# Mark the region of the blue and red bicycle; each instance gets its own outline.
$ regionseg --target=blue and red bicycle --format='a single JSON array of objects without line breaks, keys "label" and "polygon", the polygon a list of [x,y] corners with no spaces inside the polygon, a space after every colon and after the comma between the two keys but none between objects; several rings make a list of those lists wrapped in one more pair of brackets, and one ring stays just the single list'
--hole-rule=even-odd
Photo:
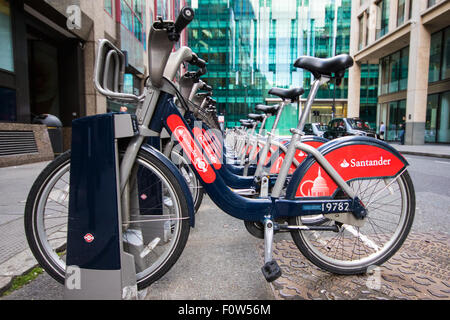
[{"label": "blue and red bicycle", "polygon": [[[257,223],[262,226],[265,251],[263,274],[269,282],[280,276],[281,271],[272,255],[273,234],[279,232],[289,232],[301,253],[310,261],[321,268],[337,274],[354,274],[365,273],[369,267],[382,264],[399,249],[410,231],[415,211],[415,195],[413,185],[407,170],[408,163],[400,153],[384,142],[367,137],[344,137],[327,142],[316,148],[302,141],[303,128],[319,87],[330,81],[340,82],[345,72],[354,62],[349,55],[341,55],[327,59],[300,56],[293,65],[311,72],[315,79],[297,127],[291,130],[292,136],[277,175],[273,176],[273,185],[266,196],[244,197],[231,189],[224,179],[226,167],[220,159],[223,155],[203,128],[197,128],[190,123],[189,103],[176,83],[171,81],[183,62],[197,63],[196,55],[186,46],[172,52],[181,32],[195,16],[193,10],[185,6],[175,22],[159,20],[153,23],[149,36],[149,76],[142,96],[122,93],[120,79],[123,74],[123,53],[106,40],[100,41],[96,65],[95,85],[99,92],[112,99],[136,103],[139,135],[119,141],[120,159],[120,180],[123,244],[124,250],[135,257],[138,288],[144,288],[164,275],[178,259],[188,239],[190,227],[194,227],[195,219],[192,197],[188,184],[177,166],[154,145],[147,143],[149,138],[158,140],[165,134],[181,147],[192,171],[212,201],[224,212],[240,220]],[[36,180],[28,196],[25,211],[25,229],[30,248],[43,268],[58,281],[64,282],[65,270],[65,244],[67,236],[67,221],[70,169],[70,151],[63,154],[48,165]],[[308,155],[292,173],[291,167],[299,151]],[[305,223],[311,215],[322,217],[315,223]]]}]

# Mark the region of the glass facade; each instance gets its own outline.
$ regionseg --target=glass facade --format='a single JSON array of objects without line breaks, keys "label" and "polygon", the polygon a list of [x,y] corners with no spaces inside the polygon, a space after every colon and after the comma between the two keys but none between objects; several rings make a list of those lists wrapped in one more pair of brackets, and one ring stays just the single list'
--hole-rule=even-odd
[{"label": "glass facade", "polygon": [[358,18],[359,30],[358,48],[360,50],[365,46],[364,35],[364,15]]},{"label": "glass facade", "polygon": [[378,65],[374,64],[361,64],[361,73],[360,96],[360,118],[369,123],[372,128],[376,128],[377,96],[378,98],[378,77],[379,69]]},{"label": "glass facade", "polygon": [[[214,96],[217,97],[219,112],[225,114],[226,127],[237,125],[239,120],[247,115],[257,103],[266,103],[266,98],[277,98],[266,93],[272,87],[304,87],[306,91],[303,97],[307,96],[313,79],[309,72],[292,67],[294,62],[300,55],[309,55],[319,57],[329,57],[349,51],[351,0],[295,0],[283,1],[261,0],[198,0],[189,2],[196,12],[196,18],[189,26],[188,43],[192,50],[208,61],[208,71],[204,80],[214,88]],[[279,126],[284,129],[283,133],[289,133],[289,128],[296,126],[298,115],[297,105],[287,106]],[[341,85],[336,88],[335,95],[336,99],[347,99],[347,74]],[[319,90],[317,98],[331,100],[334,93],[327,85]],[[331,115],[331,106],[329,102],[319,113]],[[345,112],[346,105],[342,105],[337,112]]]},{"label": "glass facade", "polygon": [[429,82],[433,82],[448,79],[450,78],[450,26],[445,29],[431,35],[430,53],[429,76]]},{"label": "glass facade", "polygon": [[389,18],[389,0],[381,0],[377,5],[377,18],[376,35],[376,39],[377,39],[383,36],[388,32]]},{"label": "glass facade", "polygon": [[112,15],[112,0],[104,0],[104,8],[106,12],[110,15]]},{"label": "glass facade", "polygon": [[144,5],[143,0],[120,0],[121,12],[121,24],[137,38],[141,42],[145,50],[146,46],[145,18]]},{"label": "glass facade", "polygon": [[0,121],[3,122],[14,122],[17,120],[16,109],[16,91],[12,89],[0,87],[0,99],[1,103],[0,112]]},{"label": "glass facade", "polygon": [[393,101],[381,104],[380,103],[379,114],[379,122],[383,122],[386,124],[385,141],[400,141],[400,131],[404,129],[405,124],[406,104],[406,100],[404,99],[402,100]]},{"label": "glass facade", "polygon": [[426,121],[425,128],[425,142],[438,143],[450,143],[450,90],[442,93],[429,95],[427,103]]},{"label": "glass facade", "polygon": [[13,48],[12,35],[11,20],[10,5],[9,1],[5,0],[0,0],[0,55],[0,69],[2,69],[13,72],[14,70],[14,63]]},{"label": "glass facade", "polygon": [[397,15],[397,26],[399,26],[403,24],[405,20],[405,14],[406,4],[406,0],[398,0]]},{"label": "glass facade", "polygon": [[381,74],[379,86],[379,95],[393,93],[407,89],[408,68],[409,60],[409,47],[405,47],[405,48],[390,55],[382,58],[380,61],[380,74]]}]

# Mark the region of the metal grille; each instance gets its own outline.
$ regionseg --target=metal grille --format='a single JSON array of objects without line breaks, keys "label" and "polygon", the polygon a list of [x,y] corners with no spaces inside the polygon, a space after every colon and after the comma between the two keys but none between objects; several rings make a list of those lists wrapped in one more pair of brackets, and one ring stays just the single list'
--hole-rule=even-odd
[{"label": "metal grille", "polygon": [[0,131],[0,156],[6,156],[13,155],[34,153],[38,153],[38,149],[36,144],[35,137],[33,131]]}]

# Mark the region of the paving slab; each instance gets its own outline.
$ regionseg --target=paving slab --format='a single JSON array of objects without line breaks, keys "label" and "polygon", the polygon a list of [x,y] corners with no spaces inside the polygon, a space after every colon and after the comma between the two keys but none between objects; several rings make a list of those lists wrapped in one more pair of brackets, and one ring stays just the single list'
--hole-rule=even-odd
[{"label": "paving slab", "polygon": [[[274,255],[283,271],[283,275],[273,283],[276,299],[291,300],[353,300],[357,299],[370,300],[450,300],[450,236],[442,233],[411,233],[400,250],[389,260],[381,266],[377,267],[371,274],[348,276],[336,275],[323,270],[317,267],[300,255],[296,246],[291,240],[277,242],[275,246]],[[259,247],[260,252],[263,253],[263,248]]]}]

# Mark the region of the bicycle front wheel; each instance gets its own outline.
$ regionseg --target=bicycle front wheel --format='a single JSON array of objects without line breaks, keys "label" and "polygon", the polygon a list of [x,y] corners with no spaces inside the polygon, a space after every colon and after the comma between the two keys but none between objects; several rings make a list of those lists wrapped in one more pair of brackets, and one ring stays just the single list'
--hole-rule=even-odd
[{"label": "bicycle front wheel", "polygon": [[[128,220],[122,223],[122,238],[124,251],[134,255],[138,289],[143,289],[164,275],[175,263],[181,254],[187,241],[189,233],[188,208],[187,201],[180,185],[170,170],[153,155],[141,149],[136,159],[129,182],[135,188],[130,188],[129,204],[130,214]],[[65,281],[65,252],[67,236],[70,178],[70,150],[57,158],[47,166],[39,176],[33,185],[28,196],[25,209],[25,232],[31,250],[41,266],[55,279],[61,283]]]},{"label": "bicycle front wheel", "polygon": [[[320,226],[338,226],[338,232],[328,231],[294,230],[290,232],[293,240],[298,248],[306,258],[319,267],[336,274],[359,274],[367,272],[367,268],[378,266],[386,261],[401,247],[409,232],[413,221],[415,210],[415,197],[413,185],[410,177],[406,170],[400,175],[393,179],[378,178],[353,180],[349,184],[367,209],[367,214],[364,225],[359,227],[340,223],[330,219]],[[289,220],[289,225],[302,225],[302,218],[294,217]],[[346,198],[340,191],[335,198]]]}]

